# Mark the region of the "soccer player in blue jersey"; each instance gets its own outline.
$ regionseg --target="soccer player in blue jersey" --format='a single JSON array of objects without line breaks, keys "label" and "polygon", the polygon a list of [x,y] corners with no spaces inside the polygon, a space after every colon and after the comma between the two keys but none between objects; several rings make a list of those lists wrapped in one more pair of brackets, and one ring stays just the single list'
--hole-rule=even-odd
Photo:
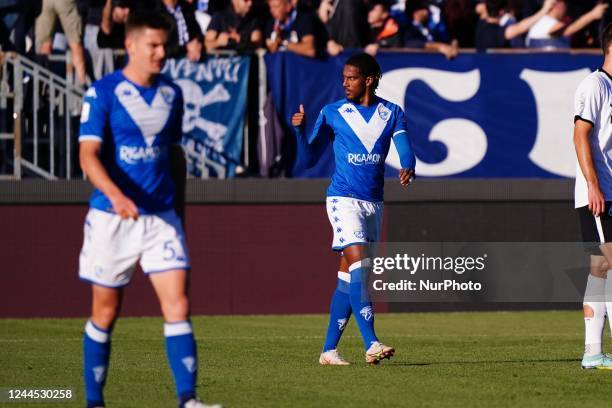
[{"label": "soccer player in blue jersey", "polygon": [[173,208],[185,177],[185,160],[180,144],[182,133],[183,98],[179,87],[160,74],[164,61],[167,36],[170,25],[165,16],[151,11],[131,12],[126,27],[126,46],[129,62],[122,71],[117,71],[94,83],[84,97],[79,139],[81,168],[96,188],[92,196],[84,228],[84,241],[79,262],[79,277],[92,284],[92,314],[86,325],[83,341],[85,387],[88,407],[104,407],[103,390],[108,371],[112,330],[119,313],[124,287],[129,283],[138,261],[150,280],[159,300],[165,321],[164,328],[167,356],[174,377],[180,407],[201,408],[206,406],[196,399],[197,350],[189,317],[189,300],[187,294],[188,272],[190,265],[181,221]]},{"label": "soccer player in blue jersey", "polygon": [[415,157],[407,134],[405,115],[400,107],[375,95],[375,91],[382,75],[380,67],[374,58],[367,54],[358,54],[349,58],[343,68],[343,86],[346,98],[324,106],[309,137],[304,134],[305,116],[302,104],[292,118],[292,124],[296,130],[300,153],[299,160],[303,160],[308,168],[316,161],[315,143],[324,137],[332,141],[335,160],[335,169],[327,194],[327,212],[333,231],[333,249],[341,254],[337,285],[331,301],[329,323],[326,338],[319,362],[324,365],[349,365],[337,352],[337,345],[351,315],[355,317],[365,345],[365,358],[367,363],[375,364],[394,355],[394,348],[383,344],[379,341],[374,329],[374,311],[364,286],[370,262],[368,244],[378,241],[382,221],[383,205],[384,165],[392,138],[399,153],[402,168],[399,172],[399,181],[404,186],[410,185],[414,177]]}]

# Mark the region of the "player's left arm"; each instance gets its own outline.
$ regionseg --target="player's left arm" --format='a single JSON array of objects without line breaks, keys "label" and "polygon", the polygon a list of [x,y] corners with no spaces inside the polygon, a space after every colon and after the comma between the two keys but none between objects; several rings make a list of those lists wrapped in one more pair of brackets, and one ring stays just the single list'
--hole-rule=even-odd
[{"label": "player's left arm", "polygon": [[398,177],[402,186],[407,186],[413,181],[415,173],[416,159],[409,136],[408,135],[405,114],[399,107],[396,112],[396,122],[393,131],[393,140],[399,155],[401,168]]}]

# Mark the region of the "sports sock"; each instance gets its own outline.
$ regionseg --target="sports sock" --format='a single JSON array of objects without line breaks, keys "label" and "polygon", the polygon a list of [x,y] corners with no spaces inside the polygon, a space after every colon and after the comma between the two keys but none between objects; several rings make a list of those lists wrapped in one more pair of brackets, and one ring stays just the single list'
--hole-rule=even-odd
[{"label": "sports sock", "polygon": [[[610,326],[611,332],[612,335],[612,318],[611,320],[612,312],[612,279],[606,279],[605,280],[605,296],[604,294],[606,309],[606,313],[608,317],[608,322]],[[612,278],[612,268],[606,272],[610,278]]]},{"label": "sports sock", "polygon": [[588,307],[593,311],[593,317],[584,317],[585,325],[585,355],[591,356],[601,353],[602,334],[605,322],[606,306],[606,302],[604,302],[604,296],[606,283],[606,279],[600,278],[593,275],[589,274],[585,294],[585,299],[583,306]]},{"label": "sports sock", "polygon": [[87,407],[93,407],[104,406],[103,389],[105,385],[111,348],[111,344],[110,339],[111,335],[110,330],[106,330],[96,326],[90,319],[85,325],[85,332],[83,336],[84,378],[86,393]]},{"label": "sports sock", "polygon": [[330,317],[325,342],[323,348],[323,352],[336,349],[339,341],[351,315],[351,306],[349,294],[350,292],[350,274],[339,270],[337,287],[333,293],[330,308]]},{"label": "sports sock", "polygon": [[190,321],[181,321],[183,322],[167,323],[164,324],[164,333],[166,340],[166,346],[167,356],[174,378],[180,405],[195,397],[195,390],[197,374],[197,349],[195,340],[193,336],[192,327]]},{"label": "sports sock", "polygon": [[356,262],[349,267],[350,275],[350,301],[353,314],[357,323],[363,339],[366,351],[374,342],[378,341],[374,329],[374,313],[365,284],[367,280],[367,274],[369,263],[369,258]]}]

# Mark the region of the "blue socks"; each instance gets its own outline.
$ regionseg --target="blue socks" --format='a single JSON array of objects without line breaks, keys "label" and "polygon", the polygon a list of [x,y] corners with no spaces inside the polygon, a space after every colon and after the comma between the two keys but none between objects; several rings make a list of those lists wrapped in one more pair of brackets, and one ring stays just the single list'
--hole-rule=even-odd
[{"label": "blue socks", "polygon": [[106,379],[111,348],[110,337],[110,330],[105,330],[96,326],[89,320],[86,325],[83,340],[84,370],[84,379],[86,391],[86,398],[88,407],[104,406],[103,389]]},{"label": "blue socks", "polygon": [[325,341],[323,348],[323,352],[336,349],[339,341],[351,315],[351,305],[349,296],[350,290],[350,274],[348,273],[338,271],[338,285],[332,297],[330,309],[330,318]]},{"label": "blue socks", "polygon": [[366,351],[373,343],[378,341],[374,329],[374,313],[367,289],[364,283],[367,279],[367,275],[369,259],[356,262],[349,267],[350,275],[350,301],[351,307],[363,339]]},{"label": "blue socks", "polygon": [[171,323],[164,323],[164,333],[166,340],[166,346],[167,356],[174,378],[178,397],[181,406],[187,401],[195,397],[195,392],[197,372],[197,348],[193,335],[191,323],[187,321]]}]

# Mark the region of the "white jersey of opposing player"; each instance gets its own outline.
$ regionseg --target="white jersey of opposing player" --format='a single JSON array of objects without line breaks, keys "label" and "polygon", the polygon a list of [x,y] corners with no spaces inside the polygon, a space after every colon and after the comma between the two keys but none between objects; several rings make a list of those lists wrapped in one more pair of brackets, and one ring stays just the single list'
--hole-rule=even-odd
[{"label": "white jersey of opposing player", "polygon": [[[612,201],[612,75],[600,69],[590,75],[582,81],[577,90],[574,103],[575,120],[583,120],[592,124],[593,128],[590,138],[590,144],[593,162],[597,175],[602,193],[606,201]],[[586,181],[578,164],[577,163],[575,190],[575,207],[579,208],[588,205],[588,190]]]}]

